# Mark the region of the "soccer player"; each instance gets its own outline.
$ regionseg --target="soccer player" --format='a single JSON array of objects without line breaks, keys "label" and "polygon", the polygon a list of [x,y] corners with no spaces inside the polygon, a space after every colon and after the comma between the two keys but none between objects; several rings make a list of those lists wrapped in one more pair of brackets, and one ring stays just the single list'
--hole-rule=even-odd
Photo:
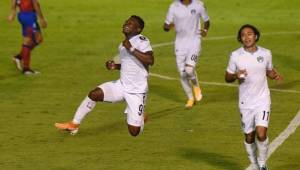
[{"label": "soccer player", "polygon": [[89,92],[88,96],[84,99],[78,108],[72,121],[64,123],[56,123],[55,126],[59,129],[70,131],[72,133],[76,133],[82,120],[95,106],[97,102],[115,102],[126,101],[127,105],[125,112],[127,115],[127,121],[129,133],[133,136],[137,136],[143,130],[144,122],[144,109],[147,95],[148,87],[147,79],[148,75],[149,67],[154,64],[154,58],[152,48],[148,39],[144,36],[141,33],[144,27],[144,23],[143,19],[133,14],[128,20],[126,20],[123,26],[123,31],[125,38],[119,46],[120,64],[116,64],[114,61],[110,60],[106,62],[106,67],[110,70],[120,69],[120,79],[104,83],[100,85],[93,90]]},{"label": "soccer player", "polygon": [[47,23],[42,13],[38,0],[11,0],[12,3],[11,8],[11,12],[7,19],[8,19],[9,22],[12,22],[16,16],[17,6],[19,7],[18,19],[22,27],[22,31],[23,39],[22,46],[20,54],[19,54],[12,58],[15,63],[17,68],[22,71],[24,75],[28,75],[37,74],[38,72],[31,69],[30,66],[31,51],[39,44],[41,43],[43,39],[40,28],[38,21],[37,23],[37,18],[39,18],[40,23],[43,28],[47,28]]},{"label": "soccer player", "polygon": [[[163,28],[167,33],[171,28],[175,27],[176,34],[175,45],[175,51],[177,68],[180,75],[181,83],[188,100],[185,106],[187,108],[192,108],[196,101],[200,101],[202,99],[202,95],[197,76],[196,70],[195,68],[198,61],[199,56],[201,49],[201,37],[205,37],[207,35],[210,24],[208,15],[203,3],[197,0],[175,0],[170,6],[166,18],[165,23]],[[201,29],[201,23],[200,21],[201,17],[204,22],[204,29]]]},{"label": "soccer player", "polygon": [[256,27],[247,24],[242,26],[239,30],[237,35],[237,39],[242,45],[242,47],[232,52],[230,58],[225,77],[227,83],[233,82],[238,79],[239,83],[239,106],[241,117],[242,128],[245,135],[245,139],[244,143],[248,157],[254,169],[267,170],[266,163],[268,148],[268,142],[267,131],[270,118],[270,106],[271,102],[270,97],[270,92],[268,86],[267,77],[274,80],[278,81],[282,80],[282,76],[280,75],[274,70],[272,62],[272,56],[270,50],[261,47],[256,45],[260,37],[260,33]]}]

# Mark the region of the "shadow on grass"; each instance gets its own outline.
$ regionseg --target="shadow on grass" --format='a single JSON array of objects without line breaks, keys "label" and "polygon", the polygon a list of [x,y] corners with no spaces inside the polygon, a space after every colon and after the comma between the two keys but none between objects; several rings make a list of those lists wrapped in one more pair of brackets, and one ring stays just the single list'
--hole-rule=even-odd
[{"label": "shadow on grass", "polygon": [[244,168],[239,164],[236,162],[232,160],[234,160],[233,158],[229,156],[225,156],[217,153],[207,152],[199,149],[193,148],[181,148],[179,151],[181,156],[186,159],[195,162],[203,162],[213,166],[217,168],[215,169],[230,170],[240,170]]},{"label": "shadow on grass", "polygon": [[[106,124],[96,128],[84,128],[78,132],[81,134],[79,135],[81,136],[86,136],[95,134],[100,133],[106,133],[114,131],[119,131],[123,128],[127,129],[126,117],[124,114],[124,118],[122,121],[118,121],[110,123],[111,124]],[[182,108],[181,106],[177,106],[177,107],[166,108],[166,109],[156,111],[149,114],[149,119],[145,126],[153,120],[162,118],[176,113],[175,111]],[[83,131],[83,133],[80,133],[81,131]],[[108,114],[107,116],[109,116]]]},{"label": "shadow on grass", "polygon": [[184,107],[180,105],[181,106],[176,106],[168,108],[167,108],[153,112],[149,114],[149,119],[151,122],[151,119],[159,119],[163,117],[165,117],[169,115],[175,114],[179,111],[177,110],[183,110],[184,108]]},{"label": "shadow on grass", "polygon": [[[159,85],[154,84],[150,85],[150,93],[153,93],[163,98],[176,102],[180,103],[185,102],[186,98],[182,96],[184,95],[184,93],[180,84],[176,81],[173,81],[169,83],[174,83],[178,84],[178,88],[175,89],[175,88],[168,85],[168,83],[164,83]],[[182,95],[178,94],[181,93],[182,93]],[[181,90],[178,90],[179,89]]]}]

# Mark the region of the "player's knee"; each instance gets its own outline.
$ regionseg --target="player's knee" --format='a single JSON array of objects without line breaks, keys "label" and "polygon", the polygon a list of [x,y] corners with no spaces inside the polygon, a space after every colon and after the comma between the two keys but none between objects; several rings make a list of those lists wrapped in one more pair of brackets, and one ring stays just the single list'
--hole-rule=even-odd
[{"label": "player's knee", "polygon": [[104,94],[103,93],[102,89],[97,87],[97,88],[89,92],[88,96],[91,100],[96,101],[103,101]]},{"label": "player's knee", "polygon": [[134,126],[128,124],[128,130],[131,136],[135,137],[139,135],[140,133],[140,129],[142,128]]},{"label": "player's knee", "polygon": [[135,137],[139,135],[139,130],[131,130],[128,132],[132,135],[131,136]]},{"label": "player's knee", "polygon": [[43,41],[43,37],[41,36],[37,36],[35,39],[35,41],[36,45],[41,44]]},{"label": "player's knee", "polygon": [[246,143],[250,144],[255,142],[255,132],[251,132],[253,133],[247,134],[245,135],[245,139]]},{"label": "player's knee", "polygon": [[179,72],[181,79],[188,77],[187,76],[187,72],[186,74],[185,70],[181,70],[183,71],[179,71]]},{"label": "player's knee", "polygon": [[188,77],[194,77],[195,76],[194,71],[194,67],[188,66],[186,66],[185,69],[185,71]]},{"label": "player's knee", "polygon": [[264,134],[257,134],[257,139],[261,142],[265,141],[267,138],[268,137]]},{"label": "player's knee", "polygon": [[267,128],[262,126],[257,126],[256,129],[256,135],[258,140],[261,141],[265,141],[267,137]]},{"label": "player's knee", "polygon": [[31,38],[29,37],[24,37],[23,40],[23,45],[30,46],[34,43],[33,42]]}]

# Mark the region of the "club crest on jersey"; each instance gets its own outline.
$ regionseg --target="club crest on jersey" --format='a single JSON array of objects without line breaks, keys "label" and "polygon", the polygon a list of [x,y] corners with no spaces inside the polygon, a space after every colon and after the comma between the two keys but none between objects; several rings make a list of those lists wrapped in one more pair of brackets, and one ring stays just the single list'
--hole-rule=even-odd
[{"label": "club crest on jersey", "polygon": [[142,36],[139,37],[140,39],[145,41],[146,39],[146,37]]},{"label": "club crest on jersey", "polygon": [[195,15],[196,14],[196,10],[194,9],[192,9],[191,12],[192,15]]},{"label": "club crest on jersey", "polygon": [[257,61],[260,63],[261,63],[265,60],[264,59],[262,56],[258,56],[260,57],[257,57]]}]

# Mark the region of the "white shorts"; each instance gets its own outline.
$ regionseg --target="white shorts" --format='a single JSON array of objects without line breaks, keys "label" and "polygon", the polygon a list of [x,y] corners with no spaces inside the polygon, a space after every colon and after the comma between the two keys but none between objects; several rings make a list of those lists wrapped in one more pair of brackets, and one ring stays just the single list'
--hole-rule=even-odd
[{"label": "white shorts", "polygon": [[177,55],[176,53],[176,60],[177,68],[180,70],[184,70],[185,66],[185,65],[189,65],[195,67],[198,61],[199,54],[197,53],[189,53],[191,54],[187,53],[186,54],[182,53],[179,53],[179,51]]},{"label": "white shorts", "polygon": [[268,127],[269,122],[270,118],[270,105],[266,105],[264,106],[258,107],[254,109],[240,109],[241,115],[241,119],[242,129],[245,134],[248,134],[254,131],[255,131],[257,125],[258,126]]},{"label": "white shorts", "polygon": [[198,61],[200,55],[201,47],[201,40],[198,38],[193,38],[195,39],[191,39],[187,44],[182,44],[181,40],[178,44],[176,39],[175,46],[175,50],[176,60],[177,66],[179,70],[183,70],[185,67],[185,65],[190,65],[194,67],[195,67]]},{"label": "white shorts", "polygon": [[110,102],[114,103],[123,101],[125,100],[127,104],[127,106],[124,112],[125,113],[127,114],[127,122],[129,125],[141,127],[144,123],[144,111],[147,95],[146,93],[128,93],[123,90],[124,89],[119,79],[118,81],[113,81],[104,83],[98,86],[98,87],[102,89],[104,94],[104,102]]}]

